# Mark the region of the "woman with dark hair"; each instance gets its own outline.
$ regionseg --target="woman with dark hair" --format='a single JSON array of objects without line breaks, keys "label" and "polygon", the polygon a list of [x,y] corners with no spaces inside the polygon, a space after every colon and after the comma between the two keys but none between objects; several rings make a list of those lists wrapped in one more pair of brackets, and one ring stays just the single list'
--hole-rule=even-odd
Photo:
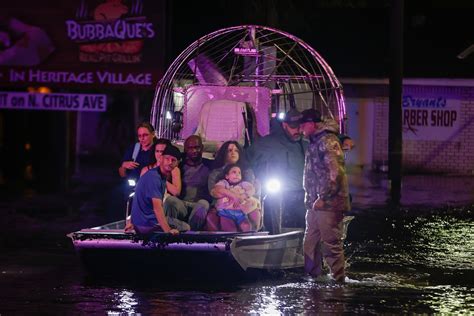
[{"label": "woman with dark hair", "polygon": [[226,165],[231,164],[236,164],[240,167],[242,171],[242,175],[244,180],[253,183],[255,180],[255,176],[246,159],[244,153],[243,149],[240,144],[236,141],[226,141],[222,145],[216,153],[216,156],[212,168],[213,169],[210,174],[208,180],[208,187],[210,193],[218,180],[224,178],[223,170]]},{"label": "woman with dark hair", "polygon": [[[209,175],[208,180],[208,187],[211,196],[215,199],[223,198],[225,193],[220,192],[215,189],[215,185],[219,180],[224,178],[224,167],[230,164],[235,164],[239,166],[242,172],[242,180],[252,183],[256,188],[258,198],[259,187],[256,181],[254,173],[250,167],[245,157],[243,149],[239,143],[235,141],[228,141],[223,143],[217,152],[214,162],[213,169]],[[215,212],[209,212],[207,218],[207,229],[212,231],[219,230],[219,218]],[[249,213],[249,219],[252,224],[252,228],[256,230],[260,229],[260,212],[252,212],[250,217]]]}]

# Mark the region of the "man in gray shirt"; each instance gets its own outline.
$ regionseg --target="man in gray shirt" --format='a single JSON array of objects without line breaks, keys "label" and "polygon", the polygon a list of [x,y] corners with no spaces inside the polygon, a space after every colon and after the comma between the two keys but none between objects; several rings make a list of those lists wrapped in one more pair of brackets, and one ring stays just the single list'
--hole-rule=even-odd
[{"label": "man in gray shirt", "polygon": [[211,161],[202,157],[203,149],[202,139],[196,135],[191,135],[185,140],[184,147],[185,156],[180,166],[182,177],[182,190],[179,197],[170,196],[165,199],[164,206],[166,214],[171,217],[187,220],[192,230],[199,230],[203,227],[209,208],[210,197],[207,184],[210,168]]}]

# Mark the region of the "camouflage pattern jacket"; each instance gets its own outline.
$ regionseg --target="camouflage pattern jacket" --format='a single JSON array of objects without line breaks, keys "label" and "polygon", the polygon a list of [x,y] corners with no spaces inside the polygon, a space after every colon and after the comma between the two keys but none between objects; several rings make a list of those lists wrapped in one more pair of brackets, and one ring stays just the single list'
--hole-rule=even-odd
[{"label": "camouflage pattern jacket", "polygon": [[305,203],[307,210],[312,209],[313,203],[317,200],[318,196],[323,200],[324,204],[322,208],[317,210],[328,211],[346,211],[350,210],[349,194],[348,182],[345,168],[344,157],[340,141],[337,136],[338,128],[333,122],[321,123],[319,130],[315,134],[310,137],[310,143],[305,158],[304,178],[305,198]]}]

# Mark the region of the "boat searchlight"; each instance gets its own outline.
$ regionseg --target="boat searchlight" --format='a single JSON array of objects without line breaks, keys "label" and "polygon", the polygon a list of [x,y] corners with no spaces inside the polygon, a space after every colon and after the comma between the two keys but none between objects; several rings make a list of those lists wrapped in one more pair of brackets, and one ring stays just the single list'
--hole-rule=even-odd
[{"label": "boat searchlight", "polygon": [[280,191],[281,185],[280,181],[278,179],[272,178],[266,182],[266,188],[269,193],[276,193]]}]

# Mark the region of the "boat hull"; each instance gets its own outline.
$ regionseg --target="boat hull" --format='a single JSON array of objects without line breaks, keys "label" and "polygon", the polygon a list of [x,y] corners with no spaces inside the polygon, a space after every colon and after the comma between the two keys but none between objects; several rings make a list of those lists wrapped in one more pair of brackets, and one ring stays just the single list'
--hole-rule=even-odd
[{"label": "boat hull", "polygon": [[174,236],[160,232],[146,236],[124,233],[122,221],[89,229],[85,229],[69,234],[75,248],[88,274],[104,277],[113,277],[117,276],[136,277],[148,276],[168,278],[185,278],[189,277],[211,279],[231,276],[239,279],[263,271],[299,268],[303,266],[302,245],[303,233],[298,231],[277,235],[269,235],[265,232],[243,233],[208,232],[187,232]]}]

